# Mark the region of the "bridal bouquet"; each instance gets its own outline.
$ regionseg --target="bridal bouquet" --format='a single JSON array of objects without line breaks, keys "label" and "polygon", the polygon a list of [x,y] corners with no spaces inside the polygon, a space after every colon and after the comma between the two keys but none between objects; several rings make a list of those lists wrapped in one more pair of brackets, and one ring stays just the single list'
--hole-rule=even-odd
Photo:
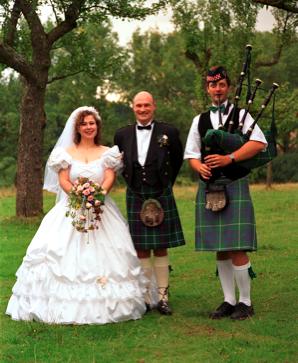
[{"label": "bridal bouquet", "polygon": [[105,192],[98,183],[95,183],[87,178],[81,177],[75,181],[73,186],[69,194],[68,205],[68,209],[66,213],[66,217],[72,217],[72,224],[76,229],[77,231],[86,233],[91,230],[98,229],[98,224],[101,219],[100,214],[103,213],[102,208],[104,204]]}]

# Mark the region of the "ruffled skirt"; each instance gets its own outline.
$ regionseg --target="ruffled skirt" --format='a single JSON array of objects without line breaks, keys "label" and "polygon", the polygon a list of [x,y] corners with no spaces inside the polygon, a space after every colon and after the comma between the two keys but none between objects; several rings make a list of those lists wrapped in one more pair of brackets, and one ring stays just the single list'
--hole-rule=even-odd
[{"label": "ruffled skirt", "polygon": [[71,219],[65,217],[66,201],[60,201],[44,218],[36,234],[31,242],[21,265],[16,274],[17,278],[6,312],[15,320],[35,320],[47,323],[58,324],[102,324],[140,318],[145,312],[144,295],[147,281],[143,274],[130,237],[126,223],[113,201],[107,197],[101,222],[98,230],[87,233],[77,232],[71,224]]}]

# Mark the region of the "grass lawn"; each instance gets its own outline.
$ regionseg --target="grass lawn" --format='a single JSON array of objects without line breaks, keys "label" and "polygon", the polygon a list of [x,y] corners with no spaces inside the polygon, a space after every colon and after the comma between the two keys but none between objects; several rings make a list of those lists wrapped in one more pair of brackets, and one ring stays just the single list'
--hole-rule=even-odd
[{"label": "grass lawn", "polygon": [[[298,184],[275,185],[271,190],[266,190],[264,186],[252,186],[252,196],[254,201],[258,230],[258,252],[251,254],[251,260],[258,279],[252,281],[252,297],[256,314],[252,319],[240,322],[227,319],[213,321],[208,318],[208,313],[222,301],[219,279],[215,275],[215,259],[213,253],[194,251],[194,216],[196,187],[176,187],[175,193],[187,243],[186,246],[170,250],[170,257],[173,270],[170,278],[171,304],[175,313],[170,317],[160,315],[156,312],[149,313],[140,320],[100,326],[54,326],[33,322],[15,322],[5,315],[6,306],[15,280],[15,273],[40,222],[40,219],[22,220],[14,218],[15,204],[15,195],[13,190],[0,190],[0,266],[1,298],[0,303],[1,315],[1,344],[0,363],[17,362],[23,363],[36,362],[93,362],[104,363],[117,362],[137,363],[256,362],[282,362],[287,363],[298,362],[297,306],[298,292],[297,263],[298,241]],[[113,197],[125,215],[125,198],[123,188],[113,191]],[[54,196],[45,193],[44,209],[49,210],[54,202]]]}]

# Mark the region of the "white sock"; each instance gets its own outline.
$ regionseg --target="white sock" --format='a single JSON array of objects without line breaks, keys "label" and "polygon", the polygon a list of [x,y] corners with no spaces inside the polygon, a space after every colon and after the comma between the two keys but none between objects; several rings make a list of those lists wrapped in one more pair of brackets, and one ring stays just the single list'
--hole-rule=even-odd
[{"label": "white sock", "polygon": [[148,279],[148,283],[146,286],[146,290],[147,290],[145,294],[145,302],[150,305],[151,303],[151,293],[150,295],[151,287],[151,282],[153,271],[151,260],[150,256],[149,258],[140,258],[139,260],[142,267],[142,269],[146,278]]},{"label": "white sock", "polygon": [[226,260],[217,260],[217,264],[218,272],[222,288],[224,295],[224,301],[234,306],[236,303],[235,288],[234,275],[234,271],[231,258]]},{"label": "white sock", "polygon": [[153,264],[157,283],[158,291],[158,296],[159,300],[164,299],[164,300],[168,300],[167,288],[168,288],[169,282],[169,260],[168,255],[164,256],[154,256]]},{"label": "white sock", "polygon": [[248,271],[248,270],[251,265],[249,261],[247,264],[241,266],[237,266],[233,265],[236,282],[237,285],[239,290],[239,302],[241,302],[248,306],[251,306],[250,289],[250,277]]}]

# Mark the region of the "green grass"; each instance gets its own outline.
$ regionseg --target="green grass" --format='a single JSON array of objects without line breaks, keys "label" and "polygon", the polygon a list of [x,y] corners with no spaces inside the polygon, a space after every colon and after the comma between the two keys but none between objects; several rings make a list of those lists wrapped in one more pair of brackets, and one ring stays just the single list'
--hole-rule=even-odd
[{"label": "green grass", "polygon": [[[101,363],[118,362],[136,363],[225,362],[298,362],[297,325],[297,294],[298,185],[283,185],[267,190],[262,186],[252,187],[252,195],[254,200],[258,230],[259,252],[251,254],[251,259],[258,276],[252,283],[252,297],[256,313],[252,319],[240,322],[228,320],[214,321],[208,319],[208,312],[222,301],[219,281],[215,275],[214,253],[198,253],[194,251],[194,201],[196,192],[194,187],[177,188],[175,192],[185,234],[187,245],[170,251],[171,262],[173,269],[170,280],[171,302],[174,312],[172,317],[161,316],[156,312],[149,313],[141,320],[101,326],[53,326],[32,322],[14,322],[5,313],[6,307],[15,279],[14,275],[39,224],[41,219],[21,220],[14,218],[15,199],[12,191],[0,194],[0,215],[1,243],[0,258],[1,294],[1,351],[0,362],[97,362]],[[123,189],[113,192],[113,197],[125,215],[125,210]],[[54,204],[54,197],[45,194],[45,211]]]}]

